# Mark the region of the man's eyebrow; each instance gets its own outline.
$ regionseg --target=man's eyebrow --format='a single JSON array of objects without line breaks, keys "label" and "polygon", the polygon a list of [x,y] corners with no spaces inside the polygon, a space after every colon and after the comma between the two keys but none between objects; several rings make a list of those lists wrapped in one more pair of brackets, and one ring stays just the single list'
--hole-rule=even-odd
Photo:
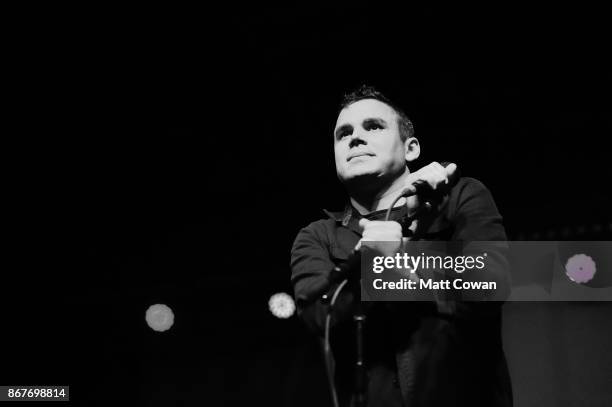
[{"label": "man's eyebrow", "polygon": [[337,138],[343,131],[350,130],[354,127],[352,125],[348,124],[344,124],[342,125],[336,129],[335,133],[334,133]]},{"label": "man's eyebrow", "polygon": [[384,127],[387,127],[387,123],[384,119],[380,118],[366,118],[365,120],[364,118],[362,125],[365,126],[371,124],[378,124]]}]

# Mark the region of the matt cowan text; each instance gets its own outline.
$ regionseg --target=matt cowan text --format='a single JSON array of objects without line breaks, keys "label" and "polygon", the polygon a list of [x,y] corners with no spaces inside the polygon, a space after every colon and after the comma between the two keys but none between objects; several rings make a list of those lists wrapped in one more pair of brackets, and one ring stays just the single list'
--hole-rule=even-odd
[{"label": "matt cowan text", "polygon": [[452,289],[459,290],[493,290],[497,289],[497,283],[493,281],[465,281],[461,279],[445,280],[421,279],[417,282],[409,279],[402,279],[398,281],[385,281],[382,279],[373,279],[373,286],[375,290],[412,290],[419,289],[448,290]]}]

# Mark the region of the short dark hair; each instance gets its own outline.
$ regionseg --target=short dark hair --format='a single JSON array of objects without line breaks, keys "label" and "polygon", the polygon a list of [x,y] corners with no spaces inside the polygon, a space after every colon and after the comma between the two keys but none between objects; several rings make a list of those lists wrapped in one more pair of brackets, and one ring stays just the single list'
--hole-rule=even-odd
[{"label": "short dark hair", "polygon": [[366,99],[374,99],[386,104],[394,110],[398,116],[398,125],[402,141],[414,136],[414,127],[412,122],[408,117],[405,112],[382,93],[373,86],[365,85],[361,85],[360,87],[344,95],[341,103],[340,110],[344,109],[355,102]]}]

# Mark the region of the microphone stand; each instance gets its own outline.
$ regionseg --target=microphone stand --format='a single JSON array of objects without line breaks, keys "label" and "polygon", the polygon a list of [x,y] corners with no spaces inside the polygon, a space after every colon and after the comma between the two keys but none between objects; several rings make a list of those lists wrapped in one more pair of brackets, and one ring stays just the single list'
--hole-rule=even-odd
[{"label": "microphone stand", "polygon": [[[355,383],[354,392],[356,407],[365,407],[367,403],[367,375],[365,363],[365,356],[364,337],[366,317],[360,297],[356,305],[353,317],[355,324],[356,355],[355,366]],[[431,211],[433,207],[431,200],[425,200],[420,206],[414,214],[407,216],[404,222],[409,225],[416,219],[426,213]],[[402,197],[406,198],[419,192],[415,191],[403,193],[394,200],[388,209],[385,217],[385,221],[389,220],[392,209],[395,205]]]},{"label": "microphone stand", "polygon": [[[365,363],[365,342],[364,337],[366,317],[360,297],[356,304],[352,319],[355,323],[355,336],[356,352],[354,386],[354,398],[356,407],[365,407],[367,403],[367,375]],[[353,251],[345,263],[332,269],[328,282],[332,283],[348,279],[349,276],[360,263],[360,256],[359,251]],[[433,206],[431,201],[428,199],[423,201],[415,213],[408,215],[404,221],[408,225],[423,214],[432,210]],[[388,221],[393,208],[399,199],[418,194],[418,190],[412,190],[401,194],[394,200],[388,209],[386,214],[385,221]],[[333,299],[329,304],[328,317],[330,317],[334,303]],[[334,299],[345,284],[341,284],[336,291]],[[335,392],[333,392],[334,404],[338,404],[335,396]],[[323,298],[329,301],[329,294],[325,294]]]},{"label": "microphone stand", "polygon": [[353,318],[355,323],[356,349],[355,376],[355,401],[357,407],[365,407],[367,402],[367,378],[364,353],[364,333],[366,317],[360,300],[359,299]]}]

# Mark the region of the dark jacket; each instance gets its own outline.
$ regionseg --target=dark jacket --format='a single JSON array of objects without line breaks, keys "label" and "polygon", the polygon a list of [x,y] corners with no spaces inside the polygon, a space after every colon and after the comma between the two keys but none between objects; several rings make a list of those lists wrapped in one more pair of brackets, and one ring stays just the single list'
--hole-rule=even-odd
[{"label": "dark jacket", "polygon": [[[368,371],[369,406],[512,406],[511,385],[501,342],[501,302],[433,302],[418,302],[368,303],[365,345]],[[361,237],[358,221],[361,216],[348,205],[344,212],[334,213],[328,212],[329,218],[311,223],[299,232],[293,245],[291,262],[293,287],[300,317],[316,332],[322,335],[327,311],[327,303],[321,299],[322,287],[326,286],[326,277],[334,266],[346,259]],[[412,239],[460,241],[506,241],[506,236],[501,217],[488,189],[479,181],[469,178],[461,178],[435,212],[421,219]],[[357,290],[343,290],[333,311],[332,347],[336,363],[335,381],[341,405],[349,406],[353,387],[353,367],[355,355],[354,325],[351,318],[355,298],[359,295]],[[491,271],[499,282],[509,279],[508,265],[502,245],[499,251],[488,255],[492,262]],[[392,219],[399,221],[405,214],[405,208],[394,209]],[[378,211],[365,216],[370,219],[383,220],[385,211]]]}]

